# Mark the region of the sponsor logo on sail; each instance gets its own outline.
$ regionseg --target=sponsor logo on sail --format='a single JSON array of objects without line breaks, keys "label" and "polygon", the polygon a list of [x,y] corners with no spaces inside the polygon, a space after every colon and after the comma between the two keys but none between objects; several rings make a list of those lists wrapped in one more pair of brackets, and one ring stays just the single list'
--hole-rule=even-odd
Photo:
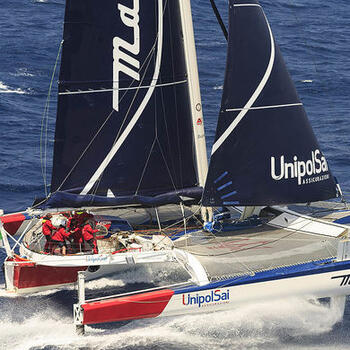
[{"label": "sponsor logo on sail", "polygon": [[295,155],[292,162],[287,162],[284,155],[280,156],[279,167],[275,164],[278,162],[275,157],[271,157],[271,177],[276,181],[284,180],[289,179],[297,179],[298,185],[302,185],[309,184],[329,179],[330,176],[328,172],[328,165],[325,157],[321,154],[320,150],[316,149],[316,150],[311,152],[311,157],[308,161],[299,160],[297,156]]},{"label": "sponsor logo on sail", "polygon": [[127,28],[131,28],[133,33],[131,43],[119,37],[114,37],[113,42],[113,107],[117,112],[119,109],[119,86],[120,74],[121,72],[139,82],[140,76],[139,72],[140,64],[139,60],[135,58],[140,52],[140,39],[139,16],[139,0],[133,0],[133,7],[131,8],[119,3],[117,7],[120,12],[120,17],[123,23]]},{"label": "sponsor logo on sail", "polygon": [[194,295],[191,293],[186,294],[188,295],[183,294],[182,303],[187,306],[189,305],[198,306],[199,308],[205,306],[209,306],[217,304],[221,304],[227,302],[229,302],[230,297],[228,288],[226,291],[222,291],[218,289],[214,291],[213,290],[206,294],[202,295],[201,295],[197,293]]}]

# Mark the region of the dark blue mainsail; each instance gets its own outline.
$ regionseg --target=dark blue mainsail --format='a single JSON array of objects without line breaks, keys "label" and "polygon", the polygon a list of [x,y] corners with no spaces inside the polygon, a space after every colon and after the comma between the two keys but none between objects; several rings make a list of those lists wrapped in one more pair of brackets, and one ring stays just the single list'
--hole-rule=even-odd
[{"label": "dark blue mainsail", "polygon": [[187,77],[179,6],[178,1],[162,0],[67,0],[64,29],[64,37],[59,84],[58,114],[56,126],[51,194],[48,202],[50,206],[108,205],[131,203],[154,204],[179,201],[179,195],[197,198],[201,196],[194,163],[193,137]]},{"label": "dark blue mainsail", "polygon": [[210,206],[233,205],[268,205],[290,203],[304,203],[312,201],[334,198],[337,194],[335,181],[329,170],[326,160],[321,151],[285,65],[262,8],[257,1],[251,0],[241,1],[229,0],[229,37],[226,72],[224,88],[215,141],[212,152],[207,180],[203,197],[203,204]]}]

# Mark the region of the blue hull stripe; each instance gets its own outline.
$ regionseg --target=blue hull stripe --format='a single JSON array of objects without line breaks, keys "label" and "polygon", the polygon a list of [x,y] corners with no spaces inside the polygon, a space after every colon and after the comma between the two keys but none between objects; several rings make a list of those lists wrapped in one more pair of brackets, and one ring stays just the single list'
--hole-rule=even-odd
[{"label": "blue hull stripe", "polygon": [[327,259],[318,261],[289,267],[279,268],[267,271],[257,273],[253,276],[242,276],[220,281],[203,286],[193,286],[181,289],[175,289],[175,294],[189,293],[217,288],[229,287],[234,286],[258,283],[262,282],[271,281],[304,276],[340,271],[350,269],[350,261],[332,263],[332,259]]},{"label": "blue hull stripe", "polygon": [[335,222],[333,223],[344,224],[349,224],[350,222],[350,214],[349,216],[343,217],[332,222]]}]

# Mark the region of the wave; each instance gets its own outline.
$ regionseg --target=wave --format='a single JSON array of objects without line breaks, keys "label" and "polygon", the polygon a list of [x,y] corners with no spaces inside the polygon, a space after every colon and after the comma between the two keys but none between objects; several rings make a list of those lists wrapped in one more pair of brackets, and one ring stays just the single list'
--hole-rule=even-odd
[{"label": "wave", "polygon": [[28,92],[29,91],[25,91],[19,88],[15,89],[11,88],[2,82],[0,80],[0,93],[8,93],[23,94],[27,94]]},{"label": "wave", "polygon": [[36,76],[34,74],[29,72],[27,68],[20,68],[18,69],[17,69],[15,73],[10,73],[10,75],[18,77],[19,76],[28,77],[32,77]]},{"label": "wave", "polygon": [[[131,350],[156,349],[208,349],[212,350],[227,349],[307,349],[311,348],[328,349],[336,344],[337,349],[346,349],[349,336],[345,330],[337,336],[344,336],[342,342],[333,338],[331,347],[328,338],[334,324],[339,321],[339,309],[297,299],[279,300],[272,302],[239,307],[229,312],[222,312],[197,315],[134,321],[130,323],[118,323],[86,327],[86,337],[80,337],[75,334],[71,313],[71,306],[67,300],[62,305],[63,299],[57,305],[52,298],[25,299],[16,304],[16,309],[6,307],[0,322],[0,337],[6,349],[63,349],[127,349]],[[22,307],[26,307],[24,318],[14,318],[12,313],[21,313]]]}]

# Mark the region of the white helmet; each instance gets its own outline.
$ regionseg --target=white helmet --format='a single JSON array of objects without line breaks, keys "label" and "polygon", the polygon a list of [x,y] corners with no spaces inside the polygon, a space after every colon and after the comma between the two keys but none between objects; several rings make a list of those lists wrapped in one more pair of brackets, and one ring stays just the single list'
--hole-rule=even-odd
[{"label": "white helmet", "polygon": [[53,218],[51,221],[54,227],[55,225],[55,227],[64,226],[65,228],[67,221],[67,220],[63,215],[59,215],[54,217]]}]

